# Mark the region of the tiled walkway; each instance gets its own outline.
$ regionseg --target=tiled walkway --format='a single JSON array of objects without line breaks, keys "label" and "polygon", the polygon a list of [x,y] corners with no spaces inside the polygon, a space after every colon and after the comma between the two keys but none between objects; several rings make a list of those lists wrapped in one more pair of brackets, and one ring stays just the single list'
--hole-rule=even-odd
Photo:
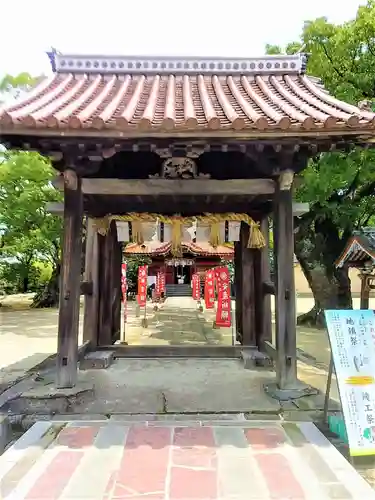
[{"label": "tiled walkway", "polygon": [[204,422],[164,422],[134,423],[110,420],[106,422],[37,423],[11,448],[0,459],[0,497],[5,500],[55,500],[60,499],[121,500],[189,500],[310,499],[375,499],[375,493],[342,456],[322,435],[312,423],[289,423],[242,421],[219,421],[206,426]]}]

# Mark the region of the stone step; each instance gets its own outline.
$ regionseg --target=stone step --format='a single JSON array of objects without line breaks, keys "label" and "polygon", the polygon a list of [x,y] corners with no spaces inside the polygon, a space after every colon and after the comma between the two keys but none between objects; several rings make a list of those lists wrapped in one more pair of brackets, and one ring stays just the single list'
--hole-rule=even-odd
[{"label": "stone step", "polygon": [[184,358],[188,357],[199,358],[234,358],[241,359],[241,354],[242,346],[169,346],[155,346],[120,345],[116,344],[108,347],[103,346],[101,349],[114,351],[114,358]]}]

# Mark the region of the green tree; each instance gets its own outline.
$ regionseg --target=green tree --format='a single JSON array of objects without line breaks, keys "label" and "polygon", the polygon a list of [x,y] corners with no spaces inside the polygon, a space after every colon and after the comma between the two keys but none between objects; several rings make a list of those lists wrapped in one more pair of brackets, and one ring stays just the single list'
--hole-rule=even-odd
[{"label": "green tree", "polygon": [[[323,310],[327,308],[350,308],[352,304],[350,289],[350,282],[347,269],[336,269],[334,263],[346,244],[348,238],[355,229],[371,224],[375,213],[375,155],[373,151],[353,148],[345,153],[340,152],[321,154],[312,159],[303,174],[296,190],[296,198],[301,201],[310,203],[310,211],[296,220],[295,253],[312,290],[316,306],[308,313],[298,318],[299,323],[315,325],[323,325]],[[355,104],[366,100],[361,104],[371,108],[375,93],[375,2],[370,0],[367,5],[359,8],[355,19],[340,25],[329,24],[324,17],[305,23],[300,41],[288,45],[285,52],[293,53],[298,46],[310,55],[308,69],[308,73],[320,78],[328,91],[339,99]],[[268,46],[268,51],[274,53],[281,52],[280,47]]]},{"label": "green tree", "polygon": [[3,259],[12,259],[16,262],[22,291],[28,291],[32,269],[36,261],[45,261],[50,263],[52,267],[52,276],[59,275],[61,223],[61,219],[47,212],[46,207],[47,202],[61,201],[61,195],[52,186],[53,169],[47,159],[36,153],[26,152],[5,151],[3,160],[0,164],[0,225],[2,232],[0,255]]}]

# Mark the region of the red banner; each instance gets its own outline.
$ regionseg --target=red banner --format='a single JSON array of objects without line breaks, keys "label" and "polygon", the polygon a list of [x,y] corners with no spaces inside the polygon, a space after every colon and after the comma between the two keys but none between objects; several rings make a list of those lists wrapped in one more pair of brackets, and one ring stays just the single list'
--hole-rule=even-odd
[{"label": "red banner", "polygon": [[138,305],[143,308],[146,304],[147,294],[147,265],[143,265],[145,266],[140,266],[138,270]]},{"label": "red banner", "polygon": [[231,309],[230,286],[230,280],[228,267],[224,266],[217,269],[216,276],[218,283],[218,305],[216,315],[216,326],[221,327],[231,327]]},{"label": "red banner", "polygon": [[192,277],[192,298],[195,300],[199,301],[200,299],[200,277],[198,273],[194,273]]},{"label": "red banner", "polygon": [[160,270],[157,274],[156,279],[155,291],[156,297],[160,297],[162,293],[165,293],[165,273],[161,271]]},{"label": "red banner", "polygon": [[215,271],[211,270],[206,272],[205,279],[204,297],[205,301],[205,305],[207,309],[215,308],[214,307],[215,300],[214,291],[214,272]]},{"label": "red banner", "polygon": [[122,297],[124,312],[124,321],[126,324],[127,318],[127,274],[126,276],[127,270],[127,265],[128,264],[124,263],[122,264],[121,283]]}]

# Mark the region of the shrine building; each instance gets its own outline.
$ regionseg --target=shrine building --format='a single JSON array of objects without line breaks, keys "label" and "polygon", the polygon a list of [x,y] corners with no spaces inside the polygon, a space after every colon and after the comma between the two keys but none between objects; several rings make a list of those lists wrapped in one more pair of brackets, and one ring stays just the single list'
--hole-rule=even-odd
[{"label": "shrine building", "polygon": [[[294,176],[305,168],[310,158],[322,152],[349,149],[354,145],[367,146],[374,135],[375,114],[332,97],[319,80],[307,74],[308,56],[303,54],[240,58],[96,56],[50,52],[52,73],[39,81],[35,88],[7,107],[0,108],[0,140],[6,147],[40,152],[49,157],[58,173],[54,185],[64,191],[64,232],[58,337],[57,388],[72,387],[76,384],[78,348],[79,298],[81,290],[85,294],[84,339],[92,349],[111,347],[119,338],[121,319],[121,266],[123,241],[139,244],[149,240],[147,226],[153,226],[159,243],[170,242],[171,254],[167,259],[197,259],[196,246],[183,246],[185,230],[194,225],[202,233],[197,245],[208,243],[218,250],[225,242],[225,228],[233,226],[229,242],[233,243],[236,297],[236,334],[242,348],[257,357],[263,352],[274,359],[279,393],[294,394],[301,386],[297,377],[296,338],[296,310],[294,285],[292,189]],[[80,278],[83,214],[88,218],[85,276]],[[269,221],[272,220],[275,279],[271,282],[268,240]],[[272,341],[270,296],[275,295],[275,342]],[[127,346],[115,348],[127,356]],[[169,235],[162,238],[162,225]]]}]

